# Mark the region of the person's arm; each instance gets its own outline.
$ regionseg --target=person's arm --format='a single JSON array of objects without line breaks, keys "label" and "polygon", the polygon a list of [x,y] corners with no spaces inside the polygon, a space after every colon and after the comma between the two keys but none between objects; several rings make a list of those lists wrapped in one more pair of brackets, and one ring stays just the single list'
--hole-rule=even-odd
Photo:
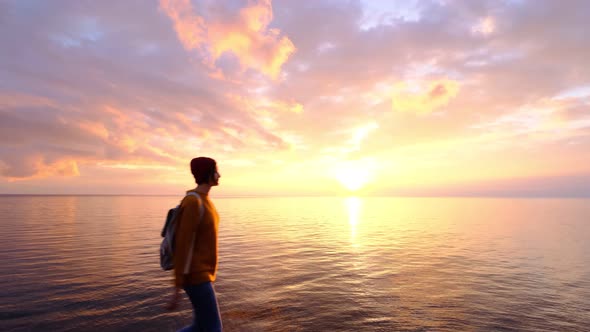
[{"label": "person's arm", "polygon": [[200,222],[199,213],[199,201],[194,197],[189,196],[185,200],[180,221],[176,234],[174,260],[175,287],[182,288],[184,285],[184,269],[189,252],[192,239]]},{"label": "person's arm", "polygon": [[201,202],[195,198],[186,198],[186,200],[191,200],[192,202],[187,201],[182,208],[181,214],[176,233],[174,260],[174,282],[175,286],[173,290],[172,298],[165,308],[168,310],[175,310],[180,296],[180,290],[184,285],[184,269],[188,255],[192,238],[196,231],[200,222],[199,211]]}]

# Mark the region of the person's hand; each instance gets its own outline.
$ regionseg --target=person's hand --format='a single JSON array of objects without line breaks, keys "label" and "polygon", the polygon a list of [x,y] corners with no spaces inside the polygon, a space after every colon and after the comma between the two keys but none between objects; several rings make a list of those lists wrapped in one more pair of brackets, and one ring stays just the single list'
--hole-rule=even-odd
[{"label": "person's hand", "polygon": [[171,311],[176,309],[178,305],[178,303],[180,296],[180,289],[177,287],[175,287],[173,292],[173,296],[171,297],[170,301],[165,307],[166,310]]}]

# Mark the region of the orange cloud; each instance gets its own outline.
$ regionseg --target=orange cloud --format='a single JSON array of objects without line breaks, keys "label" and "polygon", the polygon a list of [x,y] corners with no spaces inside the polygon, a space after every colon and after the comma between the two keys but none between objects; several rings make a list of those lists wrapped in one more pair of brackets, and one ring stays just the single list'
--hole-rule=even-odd
[{"label": "orange cloud", "polygon": [[452,80],[437,80],[428,83],[427,85],[421,82],[403,82],[394,86],[392,94],[392,107],[394,111],[403,111],[421,113],[428,113],[448,104],[450,100],[456,96],[459,90],[459,83]]},{"label": "orange cloud", "polygon": [[65,159],[67,160],[60,160],[53,163],[47,164],[41,161],[37,165],[38,171],[37,175],[42,178],[45,177],[57,175],[62,176],[78,176],[80,175],[77,162],[74,160]]},{"label": "orange cloud", "polygon": [[55,107],[55,102],[50,99],[45,97],[32,95],[21,93],[8,93],[0,91],[0,108],[7,108],[27,106],[42,106]]},{"label": "orange cloud", "polygon": [[265,110],[270,110],[279,112],[286,111],[298,114],[302,113],[304,110],[303,106],[299,103],[293,101],[287,102],[278,100],[274,100],[267,98],[263,98],[258,101],[253,103],[257,106],[255,107]]},{"label": "orange cloud", "polygon": [[[187,50],[199,50],[204,56],[203,62],[215,70],[215,62],[226,52],[230,52],[237,57],[243,70],[249,68],[257,70],[274,79],[278,77],[282,66],[294,51],[295,47],[288,37],[281,37],[279,29],[267,29],[273,18],[271,0],[262,0],[240,10],[238,15],[231,24],[218,22],[211,19],[206,23],[204,18],[196,14],[189,0],[160,0],[160,7],[172,20],[179,39]],[[215,77],[224,77],[220,72],[215,71]]]},{"label": "orange cloud", "polygon": [[109,137],[109,132],[103,123],[99,122],[82,121],[78,125],[82,130],[92,134],[93,135],[99,137],[104,140],[107,140]]},{"label": "orange cloud", "polygon": [[[51,177],[54,176],[62,176],[66,177],[79,176],[80,174],[77,161],[70,159],[62,159],[51,162],[48,162],[43,156],[38,155],[29,157],[26,161],[34,171],[32,175],[26,176],[17,176],[9,175],[6,177],[8,181],[12,182],[26,180]],[[4,163],[4,169],[9,167]]]},{"label": "orange cloud", "polygon": [[205,23],[202,17],[193,14],[193,9],[190,0],[160,0],[160,8],[171,18],[174,23],[174,27],[178,35],[178,37],[186,49],[192,49],[197,48],[206,41],[206,36]]}]

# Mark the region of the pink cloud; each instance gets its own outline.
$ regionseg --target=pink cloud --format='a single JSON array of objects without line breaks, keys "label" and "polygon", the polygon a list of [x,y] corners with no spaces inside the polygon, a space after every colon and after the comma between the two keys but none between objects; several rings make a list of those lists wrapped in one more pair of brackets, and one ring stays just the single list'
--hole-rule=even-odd
[{"label": "pink cloud", "polygon": [[[160,6],[137,2],[36,2],[23,6],[1,1],[0,38],[3,47],[0,59],[0,173],[1,177],[47,179],[68,175],[80,186],[96,177],[93,186],[118,176],[138,182],[149,169],[149,179],[165,180],[171,169],[180,174],[194,153],[215,155],[221,160],[248,160],[234,163],[234,175],[246,165],[269,172],[284,166],[295,171],[303,159],[312,164],[341,155],[352,158],[380,156],[382,160],[396,160],[397,152],[420,143],[425,147],[407,159],[409,164],[449,162],[448,172],[468,173],[474,159],[489,158],[470,174],[475,178],[504,167],[505,173],[516,172],[505,163],[522,165],[518,174],[530,172],[531,165],[543,165],[545,171],[586,172],[590,138],[587,98],[574,93],[567,104],[550,103],[556,112],[544,113],[539,102],[588,85],[590,49],[585,33],[590,12],[587,1],[558,2],[542,0],[532,2],[416,1],[411,20],[398,15],[395,6],[389,6],[390,13],[366,25],[364,1],[237,1],[161,0]],[[372,122],[380,127],[366,136],[350,141],[355,129]],[[464,153],[463,164],[447,156]],[[421,175],[408,171],[408,177]]]},{"label": "pink cloud", "polygon": [[[237,15],[230,20],[215,20],[215,13],[210,13],[211,18],[207,19],[197,14],[189,0],[160,0],[160,7],[170,18],[174,23],[174,27],[179,39],[187,50],[199,50],[203,58],[204,63],[215,69],[216,63],[224,53],[229,52],[237,58],[243,70],[250,68],[257,70],[274,79],[278,77],[282,66],[295,51],[295,47],[288,37],[282,36],[279,29],[268,27],[272,20],[272,6],[270,0],[261,0],[252,3],[248,6],[240,9]],[[225,77],[220,72],[214,70],[213,77]]]}]

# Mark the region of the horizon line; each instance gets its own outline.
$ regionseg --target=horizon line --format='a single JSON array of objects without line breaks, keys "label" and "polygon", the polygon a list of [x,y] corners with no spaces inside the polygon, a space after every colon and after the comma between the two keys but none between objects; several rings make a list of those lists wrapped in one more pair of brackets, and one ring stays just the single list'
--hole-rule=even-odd
[{"label": "horizon line", "polygon": [[[379,195],[354,195],[356,194],[340,195],[333,194],[331,195],[315,195],[311,194],[305,195],[292,195],[282,194],[278,195],[262,194],[254,195],[219,195],[221,196],[211,195],[217,199],[246,198],[327,198],[339,197],[346,198],[352,197],[365,198],[512,198],[516,199],[523,198],[553,198],[576,199],[581,199],[590,198],[590,195],[572,195],[546,194],[528,195],[506,194],[478,194],[474,195],[462,194],[436,195],[385,194]],[[121,196],[134,197],[177,197],[182,196],[177,194],[116,194],[110,193],[106,194],[94,193],[77,193],[59,194],[37,193],[0,193],[0,197],[23,196],[59,196],[63,197],[67,196],[110,197]]]}]

